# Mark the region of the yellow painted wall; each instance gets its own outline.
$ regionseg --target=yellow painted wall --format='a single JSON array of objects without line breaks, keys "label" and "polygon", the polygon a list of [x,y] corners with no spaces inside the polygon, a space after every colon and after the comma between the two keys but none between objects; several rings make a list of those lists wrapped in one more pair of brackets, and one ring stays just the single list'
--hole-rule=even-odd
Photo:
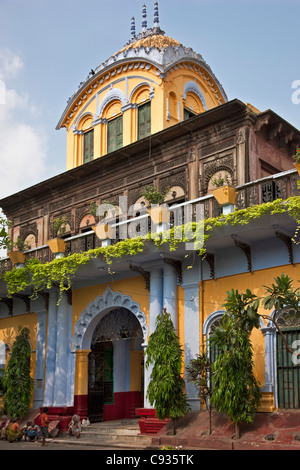
[{"label": "yellow painted wall", "polygon": [[[203,298],[204,322],[210,314],[217,310],[225,310],[222,306],[226,300],[227,292],[233,288],[238,290],[240,293],[245,291],[248,288],[259,297],[263,296],[265,292],[264,286],[272,284],[275,277],[279,276],[283,273],[290,276],[295,282],[295,287],[298,282],[300,274],[300,264],[294,266],[288,265],[258,271],[253,273],[245,273],[217,279],[204,281],[204,293]],[[252,333],[251,338],[254,348],[254,359],[255,375],[263,386],[265,378],[265,361],[264,354],[265,350],[263,333],[256,329]],[[259,313],[270,314],[272,311],[267,311],[260,307]],[[202,341],[201,347],[205,343]]]},{"label": "yellow painted wall", "polygon": [[[149,312],[149,293],[145,288],[145,280],[140,276],[132,278],[110,282],[109,285],[112,290],[116,292],[120,292],[125,295],[129,295],[133,301],[137,302],[145,315],[148,324]],[[108,286],[108,283],[73,290],[73,333],[74,327],[80,316],[80,315],[87,305],[97,297],[103,294]],[[75,395],[85,395],[88,391],[88,358],[89,350],[77,351],[76,358],[75,389]],[[131,351],[131,368],[130,391],[140,391],[141,375],[140,363],[142,351]]]},{"label": "yellow painted wall", "polygon": [[103,294],[108,286],[109,285],[112,290],[116,292],[120,292],[125,295],[129,295],[132,299],[134,301],[138,303],[142,311],[145,315],[148,323],[149,299],[149,293],[145,288],[145,281],[141,276],[117,281],[113,281],[108,284],[102,284],[73,290],[73,333],[74,331],[74,327],[80,316],[80,315],[87,305],[97,297]]},{"label": "yellow painted wall", "polygon": [[[94,81],[90,82],[77,98],[67,114],[61,125],[67,128],[67,170],[83,164],[83,135],[74,134],[73,129],[80,131],[87,131],[86,118],[90,127],[96,115],[96,99],[99,105],[110,91],[110,85],[113,90],[120,90],[126,96],[131,97],[131,103],[140,104],[151,97],[149,85],[144,85],[145,82],[150,83],[153,91],[153,96],[151,100],[151,135],[183,120],[183,109],[190,99],[183,100],[185,82],[196,82],[205,97],[208,110],[224,102],[221,94],[216,83],[201,67],[187,61],[183,62],[177,70],[171,69],[165,78],[161,78],[155,66],[145,67],[146,61],[141,61],[142,67],[128,59],[128,63],[124,67],[116,66],[116,68],[104,73],[101,78],[97,77]],[[137,140],[137,109],[128,109],[123,112],[123,147]],[[94,159],[107,154],[107,123],[100,122],[94,125]],[[109,112],[112,103],[110,101],[105,108],[101,117],[108,120],[114,118],[114,113]],[[191,102],[197,103],[194,110],[197,114],[204,111],[199,98],[194,94]],[[172,107],[171,116],[168,117],[168,107]],[[120,110],[124,105],[118,100]],[[141,85],[142,96],[138,90]],[[180,111],[180,116],[178,116],[178,102]]]}]

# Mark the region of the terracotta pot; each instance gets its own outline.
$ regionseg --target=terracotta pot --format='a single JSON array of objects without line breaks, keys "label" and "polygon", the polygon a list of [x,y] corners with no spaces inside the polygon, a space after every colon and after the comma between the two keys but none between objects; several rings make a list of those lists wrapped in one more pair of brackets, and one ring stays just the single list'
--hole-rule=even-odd
[{"label": "terracotta pot", "polygon": [[50,249],[53,253],[64,253],[65,251],[65,242],[63,239],[59,238],[53,238],[55,239],[48,240],[47,243]]},{"label": "terracotta pot", "polygon": [[98,238],[102,240],[108,239],[112,239],[113,237],[113,229],[111,225],[109,224],[99,224],[98,226],[92,227]]},{"label": "terracotta pot", "polygon": [[294,165],[297,170],[299,175],[300,175],[300,162],[295,162]]},{"label": "terracotta pot", "polygon": [[218,188],[212,191],[213,194],[215,198],[220,205],[233,204],[235,204],[236,194],[236,189],[230,185],[226,185]]},{"label": "terracotta pot", "polygon": [[25,260],[26,260],[25,254],[21,251],[13,251],[9,253],[8,254],[10,259],[14,265],[17,264],[25,264]]},{"label": "terracotta pot", "polygon": [[156,224],[167,223],[169,220],[169,211],[167,207],[162,206],[158,206],[147,210],[154,224]]}]

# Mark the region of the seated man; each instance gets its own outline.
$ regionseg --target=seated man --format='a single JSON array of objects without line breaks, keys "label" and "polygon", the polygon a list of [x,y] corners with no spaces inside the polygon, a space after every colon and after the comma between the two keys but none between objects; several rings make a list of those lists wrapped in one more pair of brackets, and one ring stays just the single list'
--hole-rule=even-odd
[{"label": "seated man", "polygon": [[38,425],[36,425],[34,420],[27,422],[27,427],[25,430],[25,440],[28,438],[29,441],[36,441],[39,439],[41,432],[41,431]]},{"label": "seated man", "polygon": [[73,416],[71,421],[69,425],[69,435],[72,436],[72,435],[77,437],[78,439],[80,436],[81,426],[80,419],[80,418],[77,414]]},{"label": "seated man", "polygon": [[21,440],[24,433],[24,429],[21,429],[19,425],[18,420],[16,417],[9,425],[7,431],[7,440],[10,442],[20,441]]}]

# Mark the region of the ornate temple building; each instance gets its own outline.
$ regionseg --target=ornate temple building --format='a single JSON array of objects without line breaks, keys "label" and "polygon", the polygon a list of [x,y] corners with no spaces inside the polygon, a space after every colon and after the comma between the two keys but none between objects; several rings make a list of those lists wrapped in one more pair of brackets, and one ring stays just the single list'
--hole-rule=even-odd
[{"label": "ornate temple building", "polygon": [[[134,417],[139,409],[151,409],[146,396],[150,371],[144,367],[144,352],[158,314],[165,308],[170,313],[184,352],[185,366],[203,348],[212,330],[223,315],[226,292],[234,287],[242,292],[247,288],[262,296],[264,288],[283,272],[297,282],[299,278],[300,248],[292,241],[297,225],[289,211],[265,212],[246,223],[230,224],[228,215],[284,199],[286,203],[299,194],[297,183],[299,176],[291,158],[300,143],[300,132],[270,109],[262,111],[237,99],[229,101],[221,84],[201,55],[166,35],[159,27],[158,6],[155,1],[153,27],[147,28],[146,6],[142,12],[142,31],[137,34],[134,17],[131,23],[131,39],[126,45],[91,72],[69,99],[57,126],[58,130],[65,128],[67,135],[66,172],[0,200],[0,206],[11,223],[10,236],[30,244],[25,251],[25,261],[12,261],[9,256],[1,261],[0,300],[0,361],[5,366],[20,324],[31,329],[32,373],[35,380],[32,407],[47,406],[52,416],[69,417],[75,412],[94,421]],[[277,334],[272,323],[261,320],[261,328],[253,333],[255,373],[260,382],[263,395],[261,411],[272,411],[278,408],[300,408],[299,367],[294,367],[298,383],[284,382],[282,368],[290,371],[291,365],[276,355]],[[34,260],[47,267],[60,266],[86,253],[89,259],[72,272],[71,283],[61,290],[60,279],[52,279],[33,297],[31,285],[11,292],[4,278],[14,267],[21,272]],[[180,242],[175,246],[144,240],[137,251],[126,241],[150,230],[160,236],[189,221],[196,221],[200,213],[205,220],[220,217],[224,223],[213,229],[205,243],[205,257],[192,243]],[[169,211],[169,219],[161,224],[151,220],[144,195],[145,187],[154,186],[165,195],[164,202]],[[53,221],[60,217],[66,220],[63,249],[53,252],[48,242],[56,237]],[[234,190],[234,200],[223,202],[213,194],[216,181],[224,180]],[[199,409],[199,400],[193,384],[183,370],[186,380],[186,391],[192,409]],[[115,208],[114,217],[92,211],[91,207],[106,205]],[[112,229],[112,235],[100,236],[101,215]],[[299,335],[299,325],[289,325],[282,314],[282,325]]]}]

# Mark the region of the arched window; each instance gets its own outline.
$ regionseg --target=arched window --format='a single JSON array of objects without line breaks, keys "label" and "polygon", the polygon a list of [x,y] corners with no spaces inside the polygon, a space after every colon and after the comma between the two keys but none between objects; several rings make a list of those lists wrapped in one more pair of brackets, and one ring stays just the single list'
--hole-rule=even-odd
[{"label": "arched window", "polygon": [[211,362],[215,362],[219,354],[219,351],[217,346],[211,346],[209,342],[210,337],[216,328],[216,327],[220,326],[221,321],[225,311],[221,310],[220,310],[213,312],[206,320],[203,327],[203,331],[206,336],[206,338],[208,342],[208,351]]},{"label": "arched window", "polygon": [[116,118],[109,121],[108,120],[107,131],[107,151],[108,153],[118,149],[122,147],[123,145],[123,118],[124,117],[120,116]]},{"label": "arched window", "polygon": [[[276,336],[276,353],[277,375],[278,407],[286,409],[300,409],[300,356],[291,354],[287,349],[281,335],[277,331]],[[295,350],[296,354],[299,348],[300,342],[300,319],[294,310],[285,307],[279,314],[277,318],[277,323],[286,341],[290,348]]]},{"label": "arched window", "polygon": [[88,131],[87,130],[84,134],[83,151],[83,163],[86,163],[92,160],[93,160],[94,154],[94,130],[92,129]]},{"label": "arched window", "polygon": [[139,105],[138,108],[138,140],[142,139],[150,135],[151,133],[151,104],[149,100],[147,103]]},{"label": "arched window", "polygon": [[[142,82],[135,88],[131,94],[130,100],[133,105],[137,107],[137,139],[139,140],[145,138],[151,134],[151,100],[153,96],[153,90],[149,83]],[[134,119],[132,125],[135,126]]]},{"label": "arched window", "polygon": [[203,112],[203,106],[198,96],[192,92],[188,92],[184,101],[184,120],[186,120],[194,116]]},{"label": "arched window", "polygon": [[79,135],[83,135],[82,154],[82,162],[87,163],[92,160],[93,160],[94,156],[94,130],[92,124],[93,118],[90,114],[86,114],[80,121],[78,127]]},{"label": "arched window", "polygon": [[112,100],[107,106],[104,111],[103,115],[107,121],[107,153],[117,150],[123,146],[123,116],[121,110],[122,105],[121,101],[117,100]]}]

